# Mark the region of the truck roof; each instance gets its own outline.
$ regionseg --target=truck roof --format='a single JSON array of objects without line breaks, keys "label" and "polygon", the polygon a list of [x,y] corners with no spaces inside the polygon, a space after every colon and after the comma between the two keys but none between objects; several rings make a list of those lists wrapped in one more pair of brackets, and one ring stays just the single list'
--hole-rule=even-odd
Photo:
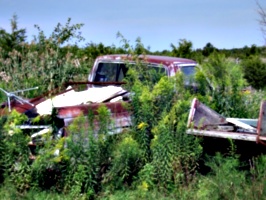
[{"label": "truck roof", "polygon": [[[196,61],[195,61],[191,59],[182,58],[166,56],[152,55],[139,55],[138,58],[143,60],[149,63],[164,64],[162,65],[168,66],[172,64],[190,64],[188,63],[196,64]],[[128,54],[111,54],[109,55],[105,55],[97,57],[98,62],[99,61],[110,60],[124,61],[122,60],[132,60],[132,56]]]}]

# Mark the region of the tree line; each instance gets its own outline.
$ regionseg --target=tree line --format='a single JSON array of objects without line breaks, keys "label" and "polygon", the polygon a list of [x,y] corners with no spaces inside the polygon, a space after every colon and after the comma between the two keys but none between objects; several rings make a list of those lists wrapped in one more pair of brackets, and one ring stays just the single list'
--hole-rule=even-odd
[{"label": "tree line", "polygon": [[[140,37],[136,39],[136,43],[134,47],[127,42],[126,42],[127,46],[123,45],[118,47],[114,46],[106,46],[102,43],[97,44],[92,42],[88,43],[83,47],[79,47],[78,43],[85,40],[79,31],[83,25],[82,23],[74,24],[71,23],[71,18],[69,18],[65,24],[58,23],[50,35],[46,36],[43,30],[37,25],[34,26],[38,30],[38,34],[34,36],[31,42],[28,42],[27,32],[25,28],[20,28],[18,24],[18,17],[14,15],[11,20],[11,33],[3,29],[0,29],[0,56],[1,54],[0,67],[2,81],[7,73],[7,65],[10,65],[11,70],[14,66],[14,59],[17,59],[16,65],[21,65],[16,67],[23,68],[22,64],[26,57],[33,53],[40,58],[46,54],[51,56],[55,59],[53,66],[49,68],[62,68],[63,63],[71,58],[71,62],[81,66],[81,62],[85,66],[78,69],[70,68],[64,73],[60,75],[56,72],[51,75],[51,79],[54,79],[54,84],[59,85],[58,76],[60,76],[65,75],[64,81],[70,80],[79,73],[87,73],[90,69],[95,58],[100,55],[111,54],[130,53],[128,48],[134,48],[137,53],[153,54],[187,58],[194,59],[200,64],[210,56],[213,54],[220,54],[225,56],[225,57],[242,63],[242,67],[246,78],[251,86],[257,89],[263,88],[265,84],[263,72],[265,68],[266,48],[265,46],[259,47],[255,45],[248,47],[228,49],[218,49],[209,42],[201,49],[193,49],[193,43],[186,39],[180,39],[177,45],[171,43],[169,50],[158,51],[152,52],[142,44]],[[125,43],[126,40],[121,33],[117,33],[118,39]],[[265,16],[263,12],[261,15],[263,20]],[[261,27],[266,27],[263,23]],[[250,75],[251,71],[255,75]],[[61,76],[59,79],[63,79]]]}]

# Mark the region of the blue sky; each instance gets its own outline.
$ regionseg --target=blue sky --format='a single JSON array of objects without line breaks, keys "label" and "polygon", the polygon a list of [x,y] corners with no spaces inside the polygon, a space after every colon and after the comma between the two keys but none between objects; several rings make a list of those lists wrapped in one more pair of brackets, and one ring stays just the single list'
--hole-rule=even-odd
[{"label": "blue sky", "polygon": [[[65,24],[70,16],[72,23],[85,23],[81,31],[86,40],[81,46],[91,42],[98,44],[100,42],[107,46],[111,45],[120,46],[120,40],[115,36],[119,32],[134,45],[137,38],[140,37],[145,47],[149,46],[151,51],[171,50],[170,44],[178,45],[179,39],[185,39],[191,41],[194,49],[198,48],[202,48],[209,42],[217,48],[223,49],[240,48],[253,45],[261,46],[266,45],[258,22],[259,16],[257,12],[258,7],[255,0],[156,0],[152,1],[138,0],[113,0],[111,1],[103,0],[21,0],[0,0],[0,27],[10,32],[10,20],[13,14],[17,14],[18,18],[19,28],[26,28],[29,41],[33,38],[32,36],[38,34],[34,24],[39,25],[46,35],[49,36],[58,22]],[[262,7],[266,9],[266,0],[258,0]]]}]

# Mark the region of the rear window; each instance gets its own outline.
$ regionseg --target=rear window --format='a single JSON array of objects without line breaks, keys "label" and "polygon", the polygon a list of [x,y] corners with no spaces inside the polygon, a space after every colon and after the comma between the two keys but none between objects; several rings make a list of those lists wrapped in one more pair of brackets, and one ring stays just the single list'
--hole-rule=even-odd
[{"label": "rear window", "polygon": [[182,74],[183,72],[185,76],[190,76],[188,77],[193,76],[194,76],[195,72],[195,66],[182,66],[181,68]]},{"label": "rear window", "polygon": [[196,70],[195,66],[184,66],[180,67],[182,73],[184,74],[185,78],[185,85],[188,85],[193,83],[195,82],[194,78],[195,80],[195,74]]}]

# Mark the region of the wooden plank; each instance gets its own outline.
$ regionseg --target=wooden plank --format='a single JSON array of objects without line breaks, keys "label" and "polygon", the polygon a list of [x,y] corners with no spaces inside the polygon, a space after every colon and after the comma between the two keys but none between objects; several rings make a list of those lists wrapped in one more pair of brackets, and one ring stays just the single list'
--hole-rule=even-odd
[{"label": "wooden plank", "polygon": [[[197,129],[188,129],[187,132],[187,134],[189,134],[197,136],[215,137],[218,138],[228,138],[236,140],[243,140],[248,141],[257,142],[257,138],[258,136],[256,134],[244,133],[231,132],[215,131],[195,130]],[[265,136],[261,136],[258,138],[262,141],[266,141],[266,137]]]}]

